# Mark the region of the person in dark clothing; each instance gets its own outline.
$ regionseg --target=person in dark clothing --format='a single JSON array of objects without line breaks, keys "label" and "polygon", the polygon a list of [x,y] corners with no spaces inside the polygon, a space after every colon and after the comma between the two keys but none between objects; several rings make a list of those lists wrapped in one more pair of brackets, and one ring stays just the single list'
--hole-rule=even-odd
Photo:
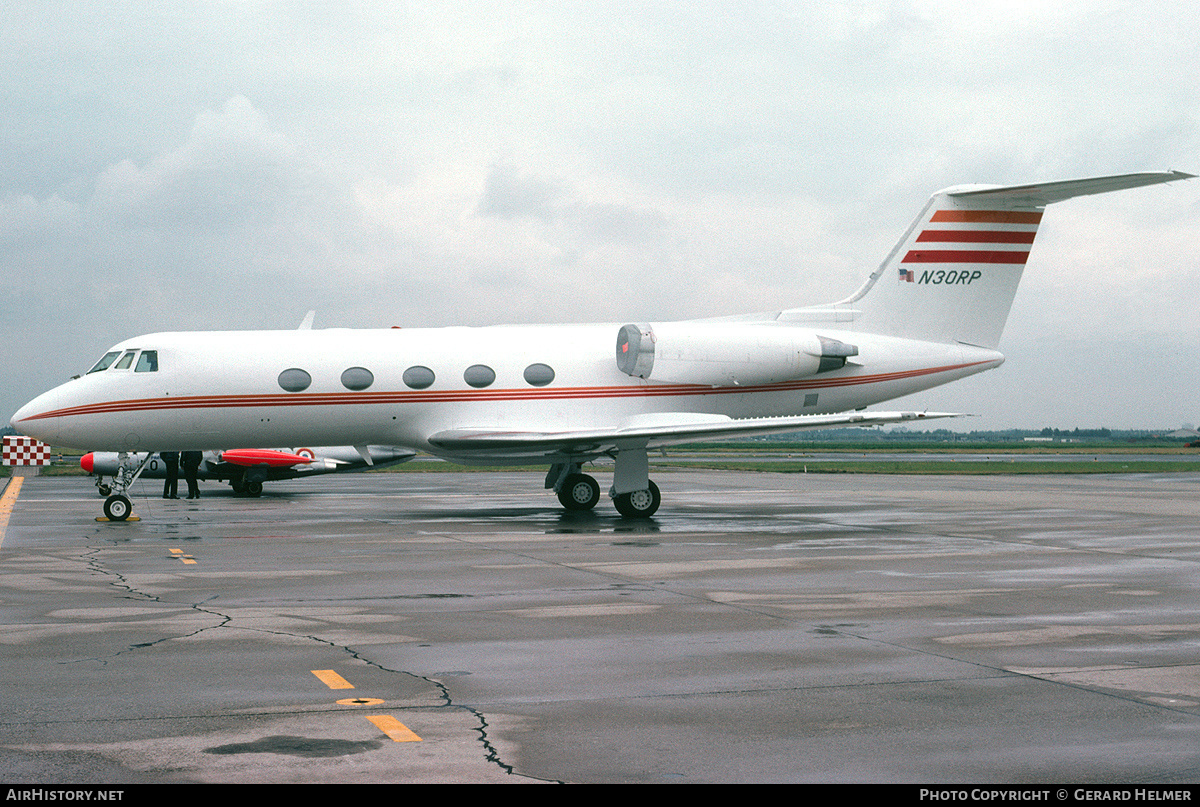
[{"label": "person in dark clothing", "polygon": [[160,452],[160,456],[164,462],[166,475],[163,492],[163,498],[168,499],[178,499],[179,452],[170,451],[172,452]]},{"label": "person in dark clothing", "polygon": [[200,493],[197,480],[197,474],[198,468],[202,460],[202,453],[199,451],[185,451],[181,453],[181,461],[188,487],[188,499],[200,498]]}]

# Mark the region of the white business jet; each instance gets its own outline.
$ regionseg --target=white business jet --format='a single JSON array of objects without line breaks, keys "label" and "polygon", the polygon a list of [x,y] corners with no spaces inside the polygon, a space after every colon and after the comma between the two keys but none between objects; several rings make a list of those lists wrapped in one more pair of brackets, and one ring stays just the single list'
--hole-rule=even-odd
[{"label": "white business jet", "polygon": [[[1019,186],[957,186],[935,194],[890,254],[856,293],[836,303],[727,318],[658,323],[469,327],[414,329],[159,333],[136,337],[116,345],[86,374],[39,396],[12,416],[15,429],[53,445],[121,452],[312,445],[385,445],[411,448],[460,463],[549,465],[545,484],[568,510],[591,510],[600,498],[600,486],[581,466],[606,454],[616,461],[610,495],[623,517],[650,517],[660,507],[660,491],[648,475],[647,450],[667,444],[830,427],[883,424],[946,416],[942,413],[860,411],[867,407],[998,367],[1005,359],[996,348],[1046,205],[1070,198],[1190,178],[1173,170]],[[132,508],[124,490],[138,472],[130,458],[104,508],[110,520],[127,518]]]}]

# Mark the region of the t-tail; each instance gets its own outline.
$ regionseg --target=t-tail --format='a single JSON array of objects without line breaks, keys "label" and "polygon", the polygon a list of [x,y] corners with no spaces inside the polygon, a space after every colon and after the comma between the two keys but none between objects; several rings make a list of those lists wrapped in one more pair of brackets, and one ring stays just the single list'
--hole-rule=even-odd
[{"label": "t-tail", "polygon": [[[961,185],[936,193],[887,258],[854,295],[823,310],[828,314],[838,313],[840,320],[852,319],[848,329],[937,342],[960,343],[993,349],[997,346],[1046,205],[1074,197],[1107,192],[1190,178],[1189,173],[1173,172],[1142,173],[1016,186]],[[783,313],[786,320],[805,320],[805,308]]]}]

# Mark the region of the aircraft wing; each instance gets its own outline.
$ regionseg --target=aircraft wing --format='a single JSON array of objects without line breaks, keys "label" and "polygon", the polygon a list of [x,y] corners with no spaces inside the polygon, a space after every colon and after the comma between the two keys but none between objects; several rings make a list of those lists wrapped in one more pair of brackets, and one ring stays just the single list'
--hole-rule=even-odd
[{"label": "aircraft wing", "polygon": [[430,444],[451,454],[480,456],[541,457],[562,454],[578,455],[599,454],[613,448],[648,448],[711,439],[723,439],[835,427],[869,426],[910,421],[963,416],[955,413],[913,412],[869,412],[864,411],[836,414],[737,419],[719,415],[698,415],[694,413],[664,413],[631,418],[619,427],[552,432],[517,431],[482,428],[457,428],[435,433],[428,438]]}]

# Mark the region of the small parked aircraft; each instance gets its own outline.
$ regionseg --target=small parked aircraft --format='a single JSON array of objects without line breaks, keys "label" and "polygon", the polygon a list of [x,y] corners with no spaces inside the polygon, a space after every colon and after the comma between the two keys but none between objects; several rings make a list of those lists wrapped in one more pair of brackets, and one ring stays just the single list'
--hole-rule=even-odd
[{"label": "small parked aircraft", "polygon": [[[363,456],[354,447],[344,446],[285,449],[240,449],[204,452],[196,479],[228,481],[235,493],[257,497],[262,493],[263,483],[340,472],[360,471],[371,467],[380,468],[405,462],[415,457],[417,452],[410,449],[371,445],[366,447],[367,455]],[[105,482],[105,476],[116,478],[120,469],[120,454],[116,452],[89,452],[80,458],[80,465],[90,475],[95,476],[98,491],[105,497],[112,495],[112,485]],[[142,478],[166,479],[166,464],[156,452],[146,458],[135,451],[130,458],[133,463],[140,464],[145,460]]]},{"label": "small parked aircraft", "polygon": [[[580,467],[604,455],[616,461],[609,495],[625,517],[650,517],[659,508],[661,493],[648,474],[648,449],[669,444],[837,426],[882,424],[946,416],[941,413],[860,411],[867,407],[998,367],[1004,360],[997,345],[1046,205],[1069,198],[1180,180],[1191,175],[1170,171],[1013,186],[960,185],[935,194],[891,252],[855,294],[833,304],[693,321],[420,329],[159,333],[135,337],[112,347],[88,373],[32,400],[11,418],[15,429],[51,444],[125,453],[120,485],[137,475],[129,452],[298,445],[398,445],[464,463],[549,465],[545,484],[568,510],[590,510],[600,498],[599,484]],[[109,519],[126,519],[132,507],[121,486],[104,503]]]}]

